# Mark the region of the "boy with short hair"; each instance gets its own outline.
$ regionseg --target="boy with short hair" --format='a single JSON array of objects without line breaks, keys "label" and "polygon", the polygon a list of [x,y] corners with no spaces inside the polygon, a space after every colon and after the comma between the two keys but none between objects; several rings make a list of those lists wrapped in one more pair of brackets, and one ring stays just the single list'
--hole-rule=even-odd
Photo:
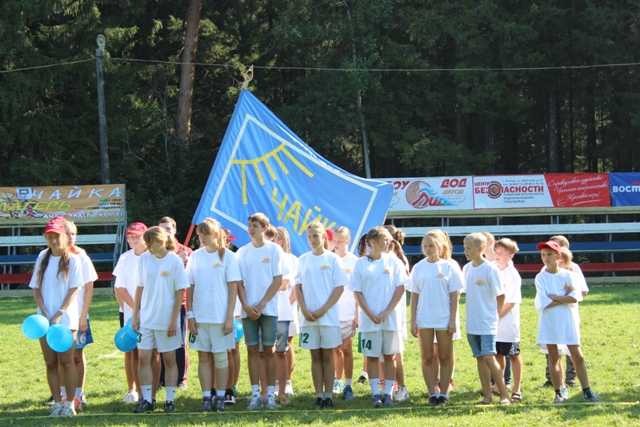
[{"label": "boy with short hair", "polygon": [[[262,409],[263,405],[267,409],[276,409],[275,394],[275,377],[276,365],[274,344],[276,340],[278,316],[278,307],[276,295],[282,283],[281,248],[275,243],[265,240],[264,234],[270,223],[269,218],[264,213],[255,213],[248,218],[248,232],[252,241],[238,250],[237,258],[242,278],[238,285],[238,296],[242,305],[242,318],[244,330],[245,342],[247,346],[249,375],[252,391],[252,395],[248,410]],[[259,354],[259,346],[261,342],[264,350],[267,385],[267,395],[263,402],[260,393],[259,379],[260,375]]]},{"label": "boy with short hair", "polygon": [[483,255],[487,240],[482,233],[471,233],[464,238],[464,252],[466,257],[470,262],[464,266],[463,273],[466,284],[466,331],[468,340],[476,361],[484,398],[478,404],[483,405],[492,404],[492,395],[490,381],[490,377],[493,376],[500,392],[500,404],[509,406],[510,402],[500,367],[495,359],[499,314],[502,310],[505,297],[500,281],[497,269],[484,260]]},{"label": "boy with short hair", "polygon": [[495,257],[494,262],[498,268],[500,280],[505,292],[505,300],[499,315],[498,330],[496,348],[496,359],[504,372],[507,355],[511,362],[514,383],[511,397],[511,401],[520,402],[522,398],[520,387],[523,366],[520,354],[520,305],[522,301],[521,290],[521,278],[512,261],[514,256],[519,250],[516,242],[507,238],[502,238],[495,243],[494,252]]}]

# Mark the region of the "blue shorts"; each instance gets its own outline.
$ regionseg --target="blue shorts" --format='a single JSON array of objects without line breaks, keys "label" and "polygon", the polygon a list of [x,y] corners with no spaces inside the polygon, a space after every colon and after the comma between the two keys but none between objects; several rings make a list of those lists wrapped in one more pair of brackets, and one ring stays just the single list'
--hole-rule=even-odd
[{"label": "blue shorts", "polygon": [[83,349],[87,345],[94,342],[92,335],[90,324],[90,320],[87,318],[87,329],[83,334],[78,330],[74,349]]},{"label": "blue shorts", "polygon": [[248,346],[253,346],[261,344],[267,346],[272,346],[276,343],[278,316],[261,315],[256,321],[248,317],[242,319],[244,331],[245,344]]},{"label": "blue shorts", "polygon": [[496,354],[496,335],[479,335],[467,334],[467,338],[471,348],[472,352],[474,358],[485,356],[494,355]]},{"label": "blue shorts", "polygon": [[[276,352],[282,353],[288,351],[288,341],[289,327],[290,321],[277,321],[277,326],[276,343],[275,341],[276,348]],[[261,343],[259,347],[259,352],[264,352],[263,347]]]}]

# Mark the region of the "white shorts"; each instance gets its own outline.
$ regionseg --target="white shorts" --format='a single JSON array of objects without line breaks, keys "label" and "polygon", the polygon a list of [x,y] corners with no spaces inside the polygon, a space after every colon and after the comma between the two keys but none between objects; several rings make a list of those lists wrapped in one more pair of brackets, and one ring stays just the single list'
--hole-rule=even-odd
[{"label": "white shorts", "polygon": [[313,326],[309,326],[301,327],[300,340],[300,348],[311,350],[322,349],[334,349],[342,344],[341,334],[339,326],[323,326],[315,325]]},{"label": "white shorts", "polygon": [[138,350],[151,350],[156,349],[160,353],[174,351],[181,347],[184,341],[182,333],[180,329],[177,330],[177,334],[172,337],[167,337],[167,330],[159,330],[144,328],[140,328],[139,333],[140,331],[141,337],[138,346]]},{"label": "white shorts", "polygon": [[198,335],[189,334],[189,345],[192,349],[203,352],[217,353],[226,352],[227,350],[235,348],[235,337],[233,333],[225,335],[223,333],[223,324],[199,323],[198,326]]},{"label": "white shorts", "polygon": [[369,357],[379,357],[382,355],[389,355],[401,353],[401,346],[402,340],[400,331],[387,331],[377,330],[379,331],[367,332],[362,332],[360,335],[360,347],[363,355]]},{"label": "white shorts", "polygon": [[353,337],[355,333],[355,329],[353,327],[353,322],[351,321],[341,321],[340,324],[340,329],[342,341],[346,340],[348,338]]},{"label": "white shorts", "polygon": [[300,332],[300,326],[299,322],[297,318],[297,313],[295,313],[295,320],[290,322],[289,325],[289,337],[293,337],[298,335]]}]

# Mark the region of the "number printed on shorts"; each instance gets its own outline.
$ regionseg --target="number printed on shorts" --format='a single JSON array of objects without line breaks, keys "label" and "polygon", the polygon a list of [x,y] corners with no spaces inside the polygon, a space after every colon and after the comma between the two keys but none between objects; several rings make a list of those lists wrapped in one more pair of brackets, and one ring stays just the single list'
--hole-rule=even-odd
[{"label": "number printed on shorts", "polygon": [[301,333],[301,343],[308,344],[309,334],[307,333]]},{"label": "number printed on shorts", "polygon": [[361,347],[364,349],[371,350],[372,348],[372,342],[371,340],[363,339],[361,341]]}]

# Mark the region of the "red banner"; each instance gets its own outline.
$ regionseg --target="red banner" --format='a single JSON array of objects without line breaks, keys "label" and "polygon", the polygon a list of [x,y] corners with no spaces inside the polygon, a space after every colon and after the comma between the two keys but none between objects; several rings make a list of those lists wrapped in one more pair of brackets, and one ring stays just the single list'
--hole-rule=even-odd
[{"label": "red banner", "polygon": [[591,207],[610,206],[611,199],[609,185],[609,175],[605,173],[587,173],[583,174],[546,174],[544,175],[551,198],[552,198],[554,207],[562,208],[575,207]]}]

